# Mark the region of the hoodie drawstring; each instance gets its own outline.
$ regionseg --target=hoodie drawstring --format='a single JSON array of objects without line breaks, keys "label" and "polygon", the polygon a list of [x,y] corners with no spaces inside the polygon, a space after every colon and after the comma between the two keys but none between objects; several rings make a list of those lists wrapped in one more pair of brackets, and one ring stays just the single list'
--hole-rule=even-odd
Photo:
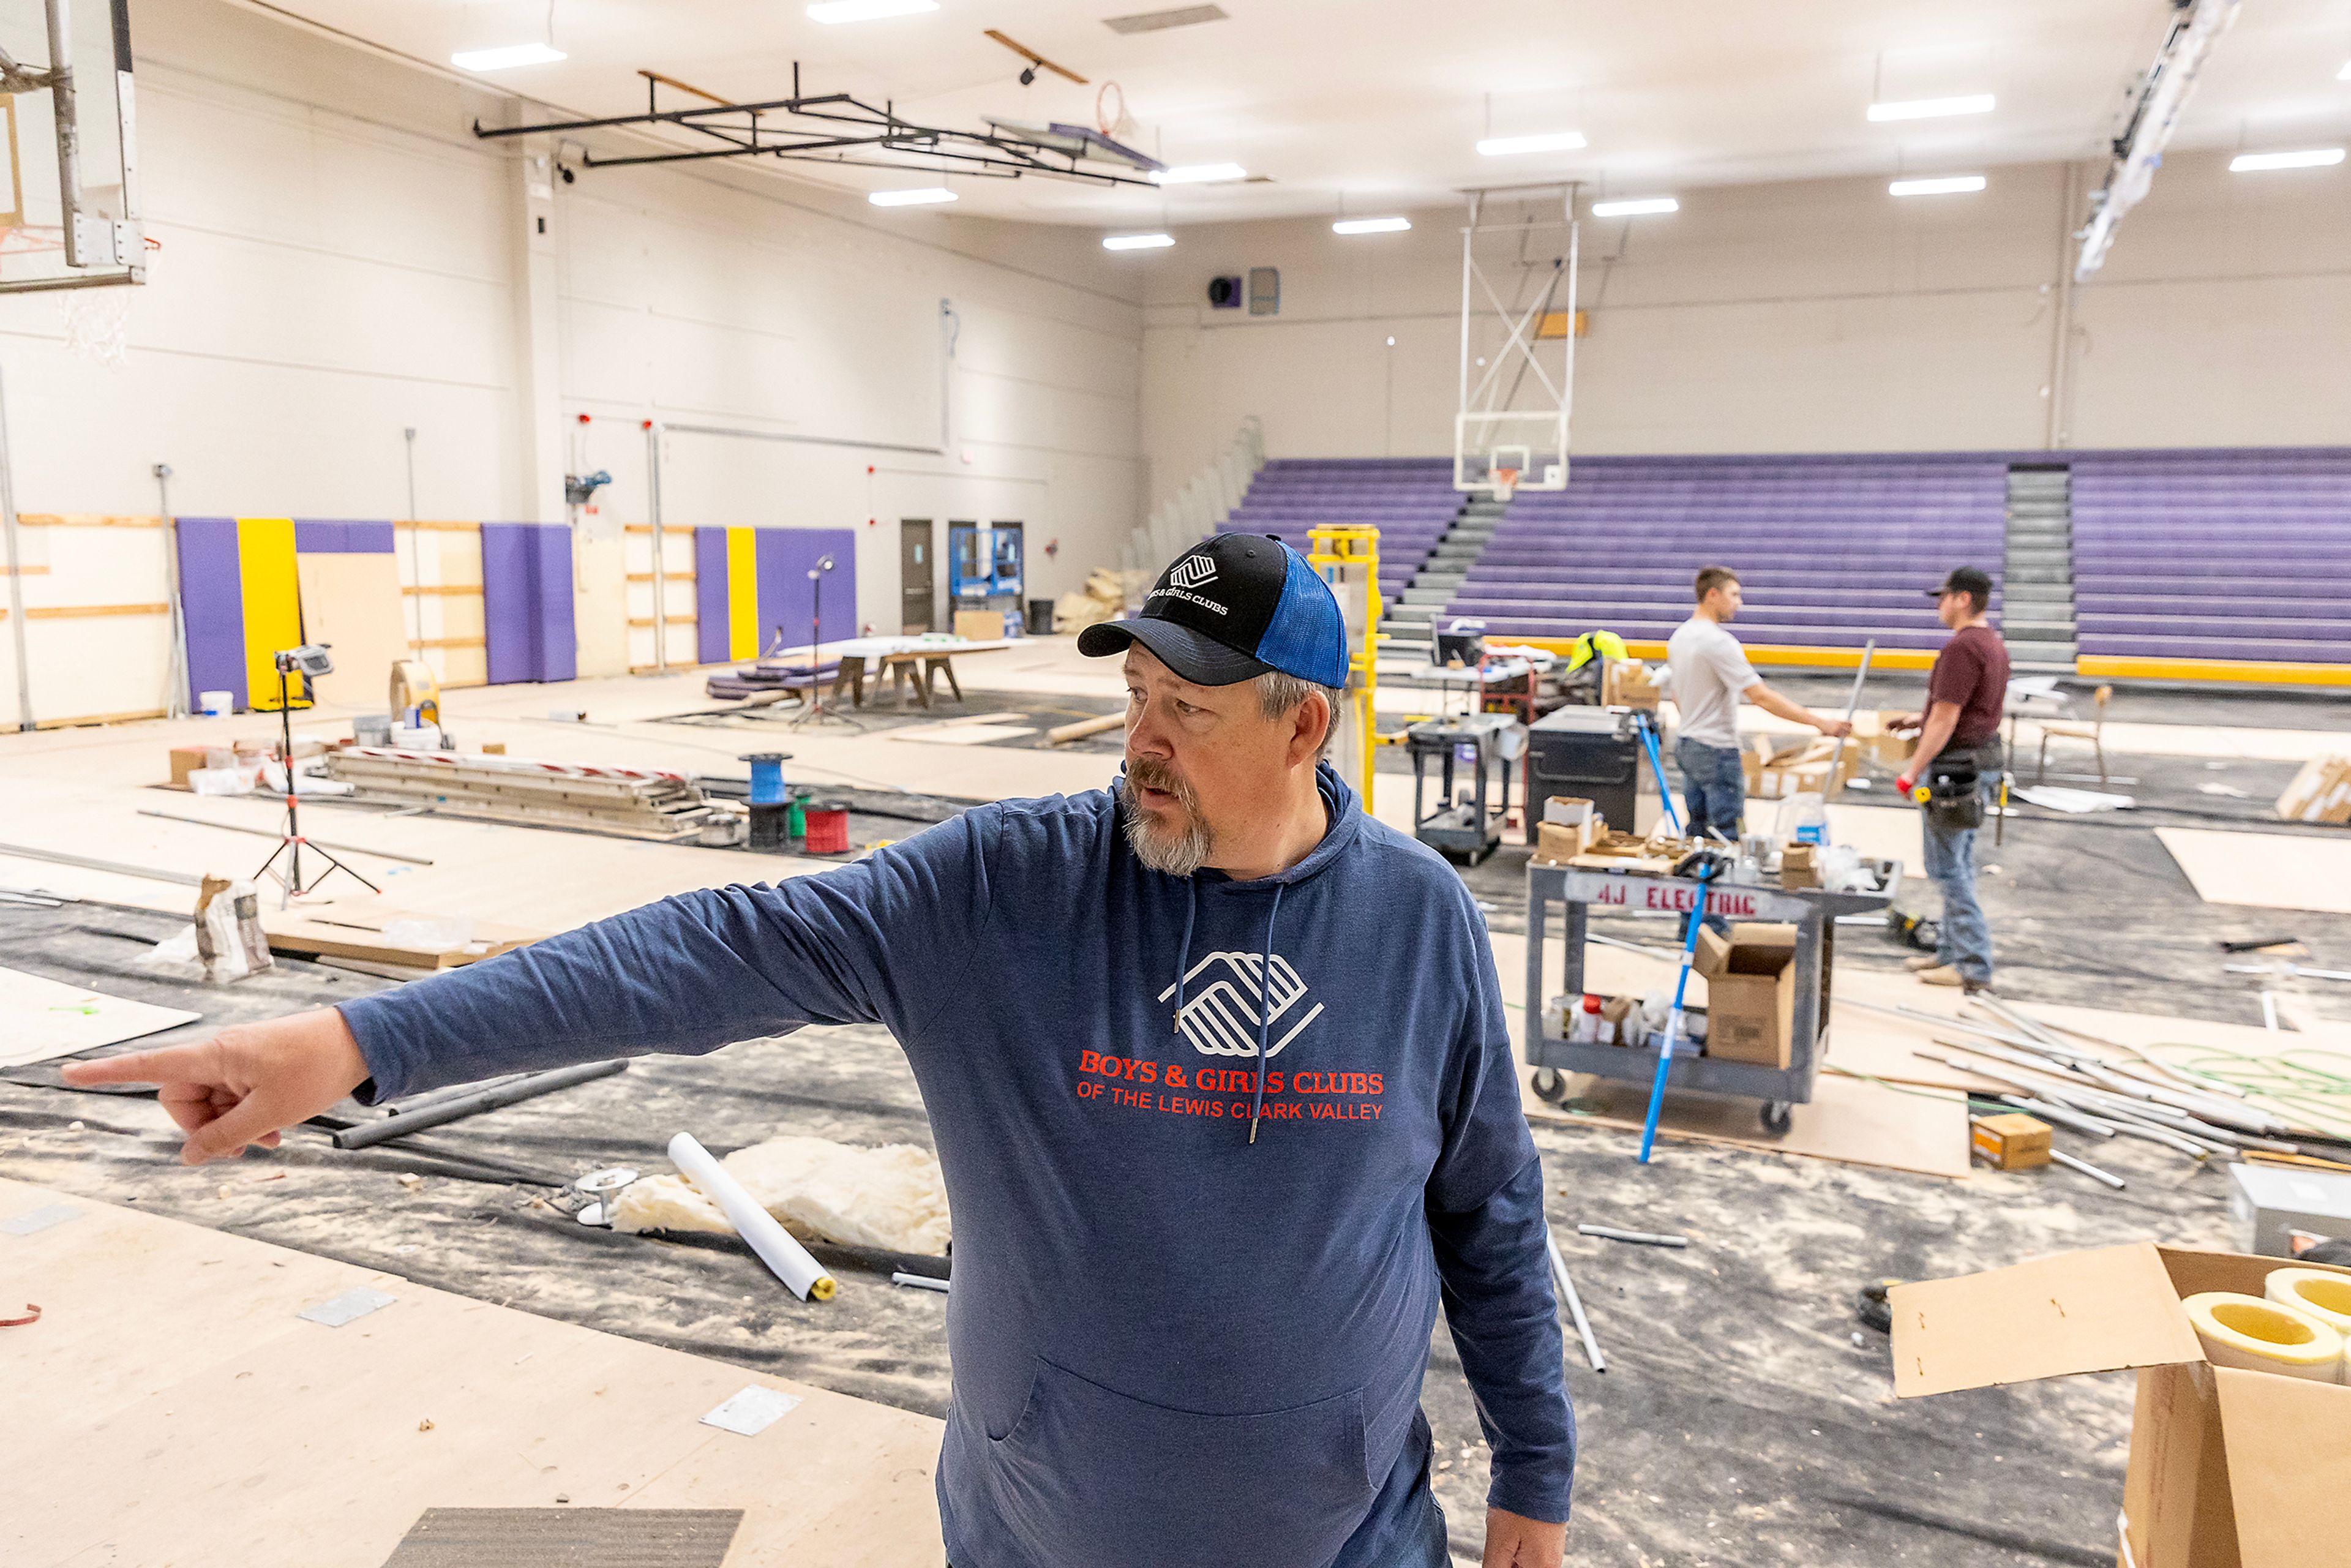
[{"label": "hoodie drawstring", "polygon": [[1275,921],[1283,892],[1283,883],[1276,883],[1267,924],[1259,984],[1259,995],[1258,1000],[1260,1020],[1255,1092],[1249,1141],[1253,1145],[1264,1097],[1268,1041],[1270,1038],[1271,977],[1270,967]]},{"label": "hoodie drawstring", "polygon": [[1197,885],[1187,878],[1187,894],[1185,923],[1180,948],[1172,1028],[1172,1031],[1180,1037],[1182,1016],[1186,999],[1185,990],[1188,967],[1188,956],[1197,908],[1198,892]]}]

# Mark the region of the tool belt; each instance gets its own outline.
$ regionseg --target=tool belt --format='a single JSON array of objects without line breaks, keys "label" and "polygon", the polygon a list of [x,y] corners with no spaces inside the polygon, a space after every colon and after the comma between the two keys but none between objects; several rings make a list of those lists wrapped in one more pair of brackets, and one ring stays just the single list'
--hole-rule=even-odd
[{"label": "tool belt", "polygon": [[[1938,828],[1947,831],[1981,827],[1985,814],[1981,780],[1984,760],[1983,748],[1949,749],[1936,758],[1916,780],[1911,793]],[[1991,758],[1993,768],[1999,766],[1996,751]]]}]

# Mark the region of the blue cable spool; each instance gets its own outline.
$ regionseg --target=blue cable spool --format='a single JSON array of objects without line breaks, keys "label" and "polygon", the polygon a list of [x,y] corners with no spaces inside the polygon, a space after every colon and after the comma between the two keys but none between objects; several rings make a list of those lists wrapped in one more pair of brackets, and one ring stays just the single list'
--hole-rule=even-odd
[{"label": "blue cable spool", "polygon": [[780,765],[791,756],[786,753],[754,753],[740,758],[751,765],[748,803],[755,805],[782,805],[788,801],[788,789]]}]

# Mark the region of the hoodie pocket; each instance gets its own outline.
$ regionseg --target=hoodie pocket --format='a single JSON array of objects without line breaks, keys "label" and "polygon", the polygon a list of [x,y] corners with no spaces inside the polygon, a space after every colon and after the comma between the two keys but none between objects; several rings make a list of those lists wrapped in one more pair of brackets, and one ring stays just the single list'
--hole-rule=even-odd
[{"label": "hoodie pocket", "polygon": [[1209,1415],[1174,1410],[1120,1394],[1039,1358],[1027,1406],[1008,1435],[988,1443],[995,1500],[1003,1521],[1038,1563],[1060,1568],[1228,1568],[1238,1562],[1311,1568],[1329,1563],[1361,1523],[1374,1498],[1360,1396],[1355,1391],[1288,1409],[1249,1415]]}]

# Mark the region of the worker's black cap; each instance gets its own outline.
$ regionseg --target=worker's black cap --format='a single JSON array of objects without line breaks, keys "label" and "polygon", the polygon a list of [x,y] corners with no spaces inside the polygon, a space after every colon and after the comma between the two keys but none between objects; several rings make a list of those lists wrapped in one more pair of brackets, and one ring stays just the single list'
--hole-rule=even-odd
[{"label": "worker's black cap", "polygon": [[1138,642],[1182,679],[1205,686],[1229,685],[1275,670],[1335,688],[1346,684],[1349,664],[1343,616],[1331,589],[1303,559],[1272,536],[1232,532],[1213,537],[1182,554],[1160,576],[1135,618],[1089,625],[1077,640],[1081,654],[1098,657],[1117,653]]},{"label": "worker's black cap", "polygon": [[1952,570],[1940,587],[1927,591],[1927,597],[1938,599],[1945,595],[1957,592],[1965,592],[1980,601],[1988,602],[1994,586],[1989,574],[1979,569],[1962,566]]}]

